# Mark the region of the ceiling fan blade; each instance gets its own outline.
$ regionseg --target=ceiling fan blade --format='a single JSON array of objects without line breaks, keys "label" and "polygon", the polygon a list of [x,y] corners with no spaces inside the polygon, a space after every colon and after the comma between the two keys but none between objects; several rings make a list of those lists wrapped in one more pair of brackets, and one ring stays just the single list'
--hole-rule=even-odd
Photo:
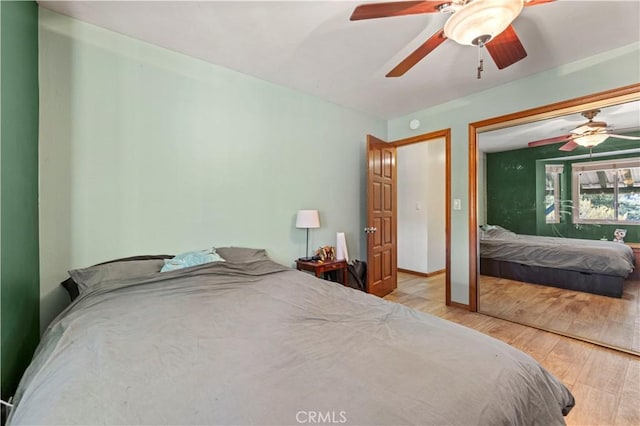
[{"label": "ceiling fan blade", "polygon": [[634,140],[640,140],[640,137],[632,136],[621,135],[613,134],[609,133],[608,135],[609,137],[613,137],[621,139]]},{"label": "ceiling fan blade", "polygon": [[350,18],[351,21],[397,16],[428,13],[439,12],[438,6],[442,5],[446,1],[404,1],[366,4],[356,7]]},{"label": "ceiling fan blade", "polygon": [[440,30],[432,36],[401,62],[386,75],[386,77],[398,77],[403,75],[442,43],[448,38],[444,34],[444,30]]},{"label": "ceiling fan blade", "polygon": [[578,144],[572,140],[563,145],[558,149],[561,151],[566,151],[564,152],[572,151],[580,145]]},{"label": "ceiling fan blade", "polygon": [[554,2],[557,0],[525,0],[524,5],[524,7],[534,6],[547,3]]},{"label": "ceiling fan blade", "polygon": [[519,61],[527,56],[527,54],[512,25],[510,25],[506,30],[486,44],[485,46],[499,69],[503,69]]},{"label": "ceiling fan blade", "polygon": [[616,132],[625,134],[631,132],[635,132],[640,131],[640,127],[636,126],[632,126],[632,127],[621,128],[617,128],[613,127],[614,128],[608,128],[608,131],[611,132]]},{"label": "ceiling fan blade", "polygon": [[564,136],[559,136],[530,142],[528,143],[528,147],[534,147],[547,145],[562,142],[566,142],[571,140],[571,135],[562,135]]}]

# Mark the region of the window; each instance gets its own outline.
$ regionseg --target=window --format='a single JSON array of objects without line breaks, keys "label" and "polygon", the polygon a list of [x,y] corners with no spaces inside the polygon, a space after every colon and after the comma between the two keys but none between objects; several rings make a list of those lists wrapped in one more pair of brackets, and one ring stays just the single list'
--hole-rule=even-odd
[{"label": "window", "polygon": [[563,171],[563,165],[549,165],[549,164],[545,166],[545,217],[546,223],[559,223],[560,221],[560,175]]},{"label": "window", "polygon": [[622,224],[640,224],[640,158],[623,159],[582,163],[576,163],[572,165],[572,174],[573,198],[577,204],[573,214],[573,223]]}]

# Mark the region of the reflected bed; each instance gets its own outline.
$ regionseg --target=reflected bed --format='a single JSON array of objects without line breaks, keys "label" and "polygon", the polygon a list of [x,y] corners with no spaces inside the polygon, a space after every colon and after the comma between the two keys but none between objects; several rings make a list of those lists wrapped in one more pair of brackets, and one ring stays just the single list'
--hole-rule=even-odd
[{"label": "reflected bed", "polygon": [[482,228],[480,243],[480,274],[530,283],[539,284],[614,297],[622,297],[624,281],[634,269],[634,257],[633,250],[625,244],[605,241],[535,236],[516,234],[501,227],[488,225]]}]

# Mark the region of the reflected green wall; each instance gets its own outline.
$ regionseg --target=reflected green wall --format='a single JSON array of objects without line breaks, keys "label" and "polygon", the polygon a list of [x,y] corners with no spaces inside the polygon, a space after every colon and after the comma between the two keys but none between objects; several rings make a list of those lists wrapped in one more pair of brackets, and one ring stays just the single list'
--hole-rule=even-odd
[{"label": "reflected green wall", "polygon": [[[544,188],[545,164],[553,164],[564,165],[564,172],[561,178],[561,196],[563,200],[571,200],[571,163],[589,162],[588,158],[564,160],[562,158],[584,154],[588,151],[583,147],[567,153],[557,150],[563,143],[487,154],[486,186],[487,196],[487,223],[501,226],[520,234],[554,236],[560,236],[569,238],[598,239],[605,237],[611,241],[615,228],[627,229],[626,242],[640,242],[640,225],[613,225],[573,224],[570,213],[563,215],[559,224],[546,224],[544,212]],[[640,148],[640,142],[610,138],[607,142],[592,149],[595,155],[609,151],[614,154],[595,158],[601,160],[639,156],[636,154],[615,155],[615,151]]]},{"label": "reflected green wall", "polygon": [[1,200],[1,243],[0,248],[1,270],[1,311],[0,315],[1,331],[1,382],[2,398],[6,400],[14,391],[17,383],[30,360],[39,338],[39,267],[38,244],[38,28],[38,8],[35,2],[1,1],[0,5],[1,59],[1,115],[1,162],[0,166]]},{"label": "reflected green wall", "polygon": [[539,148],[522,149],[496,153],[487,153],[486,158],[486,173],[487,215],[486,219],[488,224],[499,225],[516,233],[532,235],[536,233],[536,161],[547,151],[552,151],[548,146]]}]

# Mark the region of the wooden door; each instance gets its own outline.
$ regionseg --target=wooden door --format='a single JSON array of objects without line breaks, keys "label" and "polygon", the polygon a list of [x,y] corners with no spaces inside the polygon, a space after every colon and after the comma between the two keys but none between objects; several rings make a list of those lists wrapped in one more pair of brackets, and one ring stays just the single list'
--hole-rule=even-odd
[{"label": "wooden door", "polygon": [[397,197],[396,186],[396,150],[394,146],[372,136],[367,135],[367,158],[368,168],[367,191],[367,225],[365,229],[367,236],[367,261],[368,265],[367,282],[367,292],[381,297],[393,291],[397,286],[397,214],[396,201]]}]

